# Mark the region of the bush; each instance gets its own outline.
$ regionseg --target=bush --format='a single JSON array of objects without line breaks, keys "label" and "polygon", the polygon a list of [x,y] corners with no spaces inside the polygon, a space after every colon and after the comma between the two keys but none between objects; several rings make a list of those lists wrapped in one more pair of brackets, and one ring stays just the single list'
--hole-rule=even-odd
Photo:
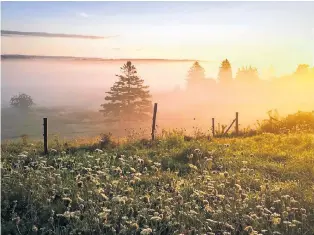
[{"label": "bush", "polygon": [[106,148],[116,147],[117,144],[116,143],[113,139],[112,135],[113,134],[109,132],[108,134],[101,134],[100,147],[101,149]]},{"label": "bush", "polygon": [[10,105],[13,107],[21,108],[23,109],[27,109],[34,105],[34,103],[32,97],[24,93],[19,93],[21,94],[12,97],[10,101]]},{"label": "bush", "polygon": [[263,120],[260,124],[258,121],[258,128],[259,132],[276,133],[285,133],[301,131],[313,131],[314,129],[314,112],[303,112],[299,111],[299,112],[287,116],[287,117],[283,118],[279,118],[278,116],[275,118],[271,116],[267,120]]}]

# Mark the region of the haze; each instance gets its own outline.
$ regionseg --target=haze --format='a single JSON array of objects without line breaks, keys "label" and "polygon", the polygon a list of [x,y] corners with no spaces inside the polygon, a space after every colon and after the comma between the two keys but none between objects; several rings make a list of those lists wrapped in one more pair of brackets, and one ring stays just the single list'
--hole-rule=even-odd
[{"label": "haze", "polygon": [[[159,116],[166,120],[176,120],[167,124],[180,126],[180,120],[192,120],[196,117],[203,126],[208,126],[212,116],[227,123],[233,120],[235,111],[240,112],[241,123],[244,127],[266,117],[269,109],[277,109],[282,115],[300,110],[311,111],[314,106],[313,86],[314,46],[314,29],[313,2],[2,2],[2,24],[1,47],[2,55],[25,55],[91,57],[110,59],[126,58],[124,62],[82,62],[51,60],[10,59],[1,61],[1,97],[2,107],[8,106],[10,98],[19,92],[24,92],[32,96],[37,106],[71,106],[98,111],[106,93],[116,80],[115,74],[120,74],[120,68],[129,58],[136,67],[139,75],[143,78],[153,94],[153,102],[159,102]],[[219,68],[223,59],[229,59],[234,79],[241,66],[252,66],[258,69],[260,83],[243,87],[235,86],[223,90],[217,87]],[[214,82],[204,91],[189,93],[187,89],[187,74],[194,61],[199,61],[206,72],[206,79]],[[309,74],[305,76],[304,82],[295,81],[294,75],[300,63],[309,65]],[[152,58],[171,60],[167,62],[148,62]],[[190,61],[172,62],[172,60],[185,59]],[[138,63],[136,59],[148,59]]]}]

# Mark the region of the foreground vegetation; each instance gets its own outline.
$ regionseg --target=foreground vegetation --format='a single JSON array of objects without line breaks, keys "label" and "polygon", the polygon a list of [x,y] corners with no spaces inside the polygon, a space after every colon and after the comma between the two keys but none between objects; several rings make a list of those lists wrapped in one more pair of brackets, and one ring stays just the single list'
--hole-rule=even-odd
[{"label": "foreground vegetation", "polygon": [[66,143],[55,141],[49,144],[50,152],[48,157],[42,155],[42,143],[16,142],[2,144],[1,187],[1,210],[2,234],[282,234],[314,234],[314,134],[261,134],[253,137],[220,139],[185,138],[179,131],[163,132],[155,143],[145,140],[138,140],[116,143],[108,136],[99,144],[99,140],[76,140]]}]

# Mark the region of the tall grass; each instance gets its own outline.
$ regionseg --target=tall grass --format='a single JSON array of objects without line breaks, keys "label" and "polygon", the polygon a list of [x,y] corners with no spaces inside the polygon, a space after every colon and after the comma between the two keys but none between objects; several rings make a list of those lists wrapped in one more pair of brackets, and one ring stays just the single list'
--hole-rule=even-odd
[{"label": "tall grass", "polygon": [[64,142],[57,139],[49,143],[51,153],[47,157],[42,155],[42,143],[25,141],[2,144],[1,181],[1,214],[3,234],[288,234],[314,234],[314,134],[261,134],[247,138],[234,137],[213,139],[199,133],[188,138],[182,129],[163,132],[153,144],[150,140],[132,138],[119,141],[108,135],[93,139],[80,139]]}]

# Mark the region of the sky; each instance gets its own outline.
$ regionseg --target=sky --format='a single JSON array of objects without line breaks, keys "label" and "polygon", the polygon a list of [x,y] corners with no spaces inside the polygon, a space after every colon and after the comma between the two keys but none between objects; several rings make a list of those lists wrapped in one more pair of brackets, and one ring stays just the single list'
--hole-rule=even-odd
[{"label": "sky", "polygon": [[[116,58],[152,58],[175,59],[192,59],[214,61],[220,61],[226,58],[239,64],[250,65],[263,68],[272,66],[282,72],[289,72],[296,69],[297,64],[304,63],[314,65],[314,16],[312,12],[314,8],[314,2],[1,2],[1,29],[20,32],[38,32],[47,34],[16,35],[16,33],[2,34],[1,50],[3,54],[16,54]],[[89,36],[98,36],[103,38],[93,38]]]}]

